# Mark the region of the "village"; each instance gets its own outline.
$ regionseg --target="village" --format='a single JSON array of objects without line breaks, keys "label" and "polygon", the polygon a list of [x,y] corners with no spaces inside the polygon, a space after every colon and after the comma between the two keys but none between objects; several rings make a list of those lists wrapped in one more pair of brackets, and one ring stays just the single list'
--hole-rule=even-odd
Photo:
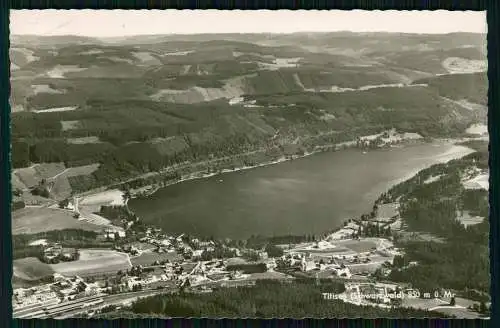
[{"label": "village", "polygon": [[[402,254],[391,242],[391,233],[401,228],[397,203],[377,205],[370,216],[347,220],[343,227],[325,235],[321,239],[298,243],[280,244],[253,249],[218,240],[200,239],[182,234],[174,236],[164,233],[161,229],[142,225],[142,229],[134,230],[139,221],[127,223],[123,229],[109,225],[104,228],[99,238],[114,242],[113,249],[76,249],[64,248],[56,241],[35,241],[43,246],[43,262],[50,264],[56,271],[44,284],[14,290],[13,303],[14,316],[18,318],[42,317],[47,318],[63,318],[77,314],[90,316],[109,306],[118,307],[129,303],[138,297],[184,290],[207,293],[217,288],[251,286],[261,279],[277,279],[281,281],[292,281],[297,278],[336,279],[345,283],[346,289],[345,295],[330,296],[352,303],[379,306],[395,305],[394,298],[359,298],[347,297],[352,290],[375,289],[384,289],[387,295],[387,285],[377,281],[376,273],[388,273],[395,256]],[[392,284],[392,290],[412,296],[416,293],[407,285]],[[434,306],[450,303],[439,300]]]}]

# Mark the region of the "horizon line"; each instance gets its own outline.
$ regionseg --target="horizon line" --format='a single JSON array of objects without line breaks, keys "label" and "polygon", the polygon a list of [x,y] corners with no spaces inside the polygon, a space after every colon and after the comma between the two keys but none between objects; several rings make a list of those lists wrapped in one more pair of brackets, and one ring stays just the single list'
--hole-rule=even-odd
[{"label": "horizon line", "polygon": [[341,30],[337,31],[307,31],[285,32],[216,32],[206,33],[202,32],[198,33],[170,33],[148,34],[137,34],[118,36],[96,36],[72,34],[56,34],[52,35],[36,34],[10,34],[10,36],[25,36],[48,37],[81,37],[101,39],[114,38],[140,37],[163,36],[185,36],[208,35],[282,35],[305,34],[317,34],[340,33],[365,34],[375,34],[373,33],[387,34],[422,35],[439,35],[462,34],[470,34],[487,35],[487,32],[481,32],[459,31],[443,33],[430,33],[406,32],[384,31],[358,31]]}]

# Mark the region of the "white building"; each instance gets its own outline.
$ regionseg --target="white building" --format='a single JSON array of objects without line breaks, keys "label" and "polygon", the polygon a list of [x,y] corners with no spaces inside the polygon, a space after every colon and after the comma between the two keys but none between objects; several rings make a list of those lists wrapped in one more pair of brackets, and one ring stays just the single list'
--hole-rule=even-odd
[{"label": "white building", "polygon": [[126,285],[128,289],[132,289],[133,287],[138,286],[142,284],[142,282],[139,278],[130,276],[126,276],[128,277],[124,277],[123,282]]},{"label": "white building", "polygon": [[202,254],[203,254],[204,250],[194,250],[192,253],[192,257],[195,258],[201,258]]},{"label": "white building", "polygon": [[115,228],[111,228],[105,229],[105,237],[114,240],[117,235],[119,238],[123,238],[126,237],[126,232],[122,229],[118,229],[116,226]]},{"label": "white building", "polygon": [[346,267],[336,266],[332,268],[332,270],[337,276],[342,277],[349,279],[352,277],[352,273],[350,271],[348,267]]},{"label": "white building", "polygon": [[55,282],[66,281],[66,278],[62,275],[58,273],[54,273],[53,276],[54,283]]},{"label": "white building", "polygon": [[315,262],[311,260],[306,260],[305,255],[301,260],[301,270],[305,272],[305,271],[309,271],[317,268],[317,266]]},{"label": "white building", "polygon": [[160,241],[160,244],[163,246],[167,247],[171,245],[171,244],[170,240],[166,239],[164,239]]},{"label": "white building", "polygon": [[230,250],[234,251],[236,256],[239,257],[241,256],[241,251],[237,248],[232,247],[231,249],[230,247]]},{"label": "white building", "polygon": [[265,263],[268,270],[274,270],[277,266],[277,264],[274,258],[270,258],[272,259],[268,259],[265,261],[263,262]]}]

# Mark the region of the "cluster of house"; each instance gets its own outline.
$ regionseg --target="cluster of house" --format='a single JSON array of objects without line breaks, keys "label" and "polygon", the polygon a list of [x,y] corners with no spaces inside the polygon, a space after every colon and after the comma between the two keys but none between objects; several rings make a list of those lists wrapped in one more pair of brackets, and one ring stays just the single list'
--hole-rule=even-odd
[{"label": "cluster of house", "polygon": [[[153,274],[145,274],[137,276],[129,275],[125,275],[120,278],[120,284],[119,288],[122,290],[133,290],[136,288],[144,288],[154,283],[159,282],[164,282],[172,280],[165,274],[161,274],[157,275]],[[111,289],[109,286],[107,292]]]},{"label": "cluster of house", "polygon": [[185,285],[192,286],[196,286],[202,283],[241,280],[245,279],[248,275],[244,274],[240,271],[228,271],[226,262],[222,260],[215,260],[213,261],[203,262],[199,262],[191,271],[187,272],[183,272],[176,278],[181,282],[181,286]]},{"label": "cluster of house", "polygon": [[[370,223],[379,225],[381,228],[385,228],[390,227],[394,231],[399,230],[401,225],[401,221],[399,213],[399,203],[395,202],[396,203],[378,204],[375,217],[370,219]],[[345,225],[334,232],[327,237],[327,239],[332,241],[337,240],[352,239],[354,235],[359,238],[358,234],[362,231],[364,231],[365,227],[362,222],[357,222],[353,220],[349,220]]]},{"label": "cluster of house", "polygon": [[304,272],[313,271],[330,271],[334,275],[339,277],[343,277],[348,279],[352,277],[352,275],[348,267],[343,264],[339,264],[334,258],[324,259],[316,257],[311,256],[311,254],[299,253],[286,253],[281,258],[281,262],[285,267],[294,268],[298,269]]},{"label": "cluster of house", "polygon": [[156,252],[160,253],[167,252],[176,252],[189,258],[196,259],[200,259],[204,251],[211,252],[215,250],[215,241],[204,241],[194,238],[187,244],[184,239],[184,233],[176,237],[161,234],[161,229],[148,228],[146,232],[146,236],[139,239],[140,242],[151,244],[156,247]]},{"label": "cluster of house", "polygon": [[104,235],[105,239],[111,240],[115,240],[119,238],[123,238],[127,235],[126,234],[125,230],[121,229],[117,227],[109,227],[105,229],[104,230]]},{"label": "cluster of house", "polygon": [[66,277],[57,273],[53,275],[54,281],[53,288],[59,294],[63,301],[68,300],[74,299],[79,296],[90,296],[98,294],[101,290],[97,283],[88,283],[82,278],[78,276],[70,277]]},{"label": "cluster of house", "polygon": [[59,303],[60,299],[58,295],[52,288],[50,284],[42,285],[30,288],[17,288],[13,290],[13,306],[14,310],[28,306],[40,304],[54,304]]},{"label": "cluster of house", "polygon": [[112,248],[118,251],[124,252],[134,256],[137,256],[141,254],[142,252],[140,249],[133,245],[126,245],[122,246],[116,245]]},{"label": "cluster of house", "polygon": [[60,274],[56,273],[53,276],[53,282],[48,284],[41,285],[29,288],[17,288],[13,290],[13,297],[15,309],[23,308],[28,306],[45,304],[44,305],[56,304],[62,301],[72,300],[79,297],[90,296],[100,293],[103,290],[95,283],[88,283],[82,278],[77,276],[71,277],[66,277]]},{"label": "cluster of house", "polygon": [[[131,271],[120,278],[118,286],[119,291],[135,290],[147,288],[151,288],[153,283],[172,282],[179,286],[196,286],[202,283],[218,282],[220,281],[244,279],[247,276],[238,271],[230,271],[226,270],[226,263],[220,259],[215,261],[201,262],[191,265],[182,264],[177,262],[172,263],[168,262],[153,271],[146,270],[141,266],[133,267]],[[112,287],[108,287],[103,291],[111,291]]]},{"label": "cluster of house", "polygon": [[59,243],[50,244],[45,246],[43,250],[43,261],[47,263],[56,263],[60,261],[60,260],[65,261],[73,261],[79,259],[79,253],[78,249],[72,248],[63,248]]}]

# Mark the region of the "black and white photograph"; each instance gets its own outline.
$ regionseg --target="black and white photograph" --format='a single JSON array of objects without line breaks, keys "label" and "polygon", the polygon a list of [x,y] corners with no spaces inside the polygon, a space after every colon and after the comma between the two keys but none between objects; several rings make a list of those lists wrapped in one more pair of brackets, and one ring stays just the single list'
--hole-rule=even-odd
[{"label": "black and white photograph", "polygon": [[12,301],[14,319],[120,318],[448,318],[489,319],[490,313],[488,99],[486,11],[196,10],[10,10],[10,29],[12,248],[13,252]]}]

